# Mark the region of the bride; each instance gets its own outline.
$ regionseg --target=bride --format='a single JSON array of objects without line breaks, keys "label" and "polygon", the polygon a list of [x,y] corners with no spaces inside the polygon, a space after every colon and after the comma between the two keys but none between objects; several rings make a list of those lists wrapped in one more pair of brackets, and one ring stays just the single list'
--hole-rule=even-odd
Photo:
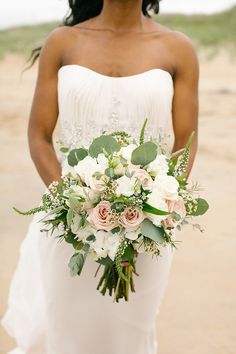
[{"label": "bride", "polygon": [[[154,136],[165,129],[172,118],[174,137],[174,151],[183,147],[192,131],[197,132],[198,118],[198,63],[195,52],[188,38],[157,23],[150,18],[147,10],[159,11],[159,0],[68,0],[71,11],[64,24],[50,33],[40,53],[38,74],[31,112],[28,132],[31,155],[39,174],[46,186],[60,178],[62,165],[56,156],[52,141],[53,132],[58,118],[61,128],[62,138],[65,144],[74,145],[86,144],[103,130],[126,130],[135,135],[140,129],[145,117],[148,117],[147,134]],[[159,259],[143,254],[138,256],[137,267],[136,291],[128,302],[113,303],[109,297],[103,296],[96,290],[97,279],[93,277],[98,265],[88,259],[80,277],[71,278],[67,266],[72,250],[69,244],[58,243],[52,238],[40,233],[40,224],[35,216],[30,225],[28,233],[21,246],[20,259],[11,284],[8,305],[2,324],[16,340],[18,346],[10,353],[19,354],[156,354],[158,347],[155,322],[167,284],[173,253],[170,247],[163,247]],[[188,174],[191,170],[197,148],[197,133],[192,145]]]}]

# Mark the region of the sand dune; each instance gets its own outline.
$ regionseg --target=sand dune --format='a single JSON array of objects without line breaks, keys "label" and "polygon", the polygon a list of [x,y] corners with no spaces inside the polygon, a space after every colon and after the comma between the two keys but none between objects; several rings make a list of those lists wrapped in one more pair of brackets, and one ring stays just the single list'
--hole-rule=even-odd
[{"label": "sand dune", "polygon": [[[236,354],[236,286],[235,282],[236,262],[235,252],[236,248],[236,156],[235,152],[236,146],[236,62],[227,53],[222,52],[209,61],[205,52],[200,54],[201,69],[200,92],[200,134],[199,149],[191,178],[200,180],[205,189],[204,196],[209,200],[211,207],[208,215],[200,219],[206,233],[201,234],[188,227],[177,237],[182,241],[175,256],[168,287],[159,316],[158,330],[160,354]],[[30,219],[18,216],[12,212],[12,204],[26,209],[35,204],[44,188],[35,171],[29,156],[26,137],[26,128],[36,75],[36,68],[27,72],[22,77],[20,73],[24,61],[21,57],[9,55],[0,64],[1,87],[0,92],[0,141],[1,161],[0,165],[1,181],[0,187],[1,203],[1,225],[0,246],[1,271],[0,275],[1,289],[0,316],[5,312],[8,287],[19,256],[19,246],[25,235]],[[6,354],[9,349],[13,347],[14,343],[2,329],[0,335],[0,354]]]}]

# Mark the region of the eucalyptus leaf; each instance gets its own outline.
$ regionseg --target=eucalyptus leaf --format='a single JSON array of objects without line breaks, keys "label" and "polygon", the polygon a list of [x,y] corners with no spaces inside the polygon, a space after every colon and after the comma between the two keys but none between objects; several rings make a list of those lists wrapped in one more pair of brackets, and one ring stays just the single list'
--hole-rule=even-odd
[{"label": "eucalyptus leaf", "polygon": [[101,258],[96,261],[98,263],[102,265],[111,265],[111,266],[115,263],[110,259],[111,258],[107,256],[106,258]]},{"label": "eucalyptus leaf", "polygon": [[73,276],[80,275],[83,267],[84,266],[84,262],[85,260],[83,254],[79,253],[75,253],[70,259],[68,266],[69,266],[71,275]]},{"label": "eucalyptus leaf", "polygon": [[105,175],[111,178],[113,178],[115,176],[115,172],[113,168],[107,168],[105,171]]},{"label": "eucalyptus leaf", "polygon": [[120,150],[120,145],[117,141],[116,139],[109,135],[102,135],[101,137],[95,138],[89,148],[89,152],[90,156],[95,157],[96,157],[101,153],[105,152],[110,155],[111,154],[115,152]]},{"label": "eucalyptus leaf", "polygon": [[77,242],[75,237],[77,236],[73,233],[72,232],[68,232],[65,236],[65,241],[68,243],[72,244],[76,242]]},{"label": "eucalyptus leaf", "polygon": [[209,205],[205,199],[199,198],[197,200],[196,198],[198,205],[197,203],[197,207],[196,211],[191,214],[191,215],[195,216],[199,216],[205,214],[209,208]]},{"label": "eucalyptus leaf", "polygon": [[141,231],[142,235],[156,242],[160,243],[164,243],[165,241],[164,234],[165,234],[163,229],[154,225],[149,219],[144,219],[144,220],[141,225]]},{"label": "eucalyptus leaf", "polygon": [[80,212],[81,208],[81,204],[79,200],[76,198],[72,196],[69,196],[69,202],[70,208],[77,212]]},{"label": "eucalyptus leaf", "polygon": [[89,249],[90,249],[90,245],[87,243],[85,243],[83,247],[83,251],[86,253],[88,253]]},{"label": "eucalyptus leaf", "polygon": [[67,158],[68,162],[69,165],[73,167],[73,166],[77,165],[78,162],[82,160],[88,155],[88,151],[87,150],[83,148],[78,148],[80,149],[75,149],[71,150]]},{"label": "eucalyptus leaf", "polygon": [[90,235],[85,239],[88,241],[95,241],[96,239],[95,235],[92,234]]},{"label": "eucalyptus leaf", "polygon": [[120,227],[119,226],[114,228],[111,230],[112,235],[113,234],[121,232],[120,231]]},{"label": "eucalyptus leaf", "polygon": [[70,227],[72,223],[73,217],[73,209],[70,208],[67,213],[67,223],[68,227]]},{"label": "eucalyptus leaf", "polygon": [[175,211],[171,213],[171,217],[177,221],[180,221],[181,220],[181,216],[176,212]]},{"label": "eucalyptus leaf", "polygon": [[156,158],[157,154],[157,146],[155,143],[151,142],[147,142],[139,146],[132,152],[132,156],[131,161],[134,165],[140,165],[144,166],[148,164],[154,160]]},{"label": "eucalyptus leaf", "polygon": [[69,150],[69,148],[67,147],[61,147],[60,150],[62,153],[67,153]]}]

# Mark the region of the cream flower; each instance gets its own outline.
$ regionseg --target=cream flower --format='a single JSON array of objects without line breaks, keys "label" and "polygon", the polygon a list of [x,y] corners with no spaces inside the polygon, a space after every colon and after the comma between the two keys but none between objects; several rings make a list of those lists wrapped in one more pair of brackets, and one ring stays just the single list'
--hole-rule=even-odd
[{"label": "cream flower", "polygon": [[131,144],[127,146],[121,148],[119,152],[121,153],[119,154],[129,162],[131,161],[132,153],[137,147],[137,145],[133,144]]},{"label": "cream flower", "polygon": [[137,178],[140,182],[141,183],[143,188],[145,189],[152,190],[153,185],[153,181],[151,177],[146,170],[136,167],[131,166],[130,165],[129,170],[132,174],[132,177]]},{"label": "cream flower", "polygon": [[160,175],[155,178],[154,183],[153,189],[155,189],[164,199],[171,200],[176,200],[178,197],[178,192],[179,184],[177,180],[172,176],[164,175]]},{"label": "cream flower", "polygon": [[114,260],[119,244],[119,242],[120,238],[118,233],[114,234],[101,230],[100,230],[95,233],[95,240],[91,245],[91,247],[95,252],[98,260],[100,258],[105,258],[108,256],[113,260]]},{"label": "cream flower", "polygon": [[[155,190],[149,195],[147,202],[150,205],[160,210],[164,211],[168,211],[168,206],[164,198]],[[161,227],[161,223],[166,217],[166,215],[156,215],[149,213],[145,213],[148,219],[150,219],[153,223],[155,225],[159,227],[160,225]]]},{"label": "cream flower", "polygon": [[134,194],[134,190],[136,181],[136,179],[132,177],[130,178],[125,175],[116,180],[117,184],[117,187],[116,192],[117,196],[123,195],[129,197]]},{"label": "cream flower", "polygon": [[168,164],[166,158],[166,156],[162,154],[156,156],[155,160],[154,160],[150,163],[149,164],[147,168],[147,171],[153,175],[156,176],[162,175],[166,175],[167,174],[169,169]]}]

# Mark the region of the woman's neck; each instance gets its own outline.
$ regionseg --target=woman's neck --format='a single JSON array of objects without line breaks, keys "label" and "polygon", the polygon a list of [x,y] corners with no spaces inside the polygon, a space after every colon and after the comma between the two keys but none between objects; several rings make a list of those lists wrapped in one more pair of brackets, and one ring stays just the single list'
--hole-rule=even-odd
[{"label": "woman's neck", "polygon": [[96,22],[102,27],[116,32],[133,31],[142,31],[144,26],[145,17],[142,12],[142,0],[104,0],[103,8],[99,16],[97,17]]}]

